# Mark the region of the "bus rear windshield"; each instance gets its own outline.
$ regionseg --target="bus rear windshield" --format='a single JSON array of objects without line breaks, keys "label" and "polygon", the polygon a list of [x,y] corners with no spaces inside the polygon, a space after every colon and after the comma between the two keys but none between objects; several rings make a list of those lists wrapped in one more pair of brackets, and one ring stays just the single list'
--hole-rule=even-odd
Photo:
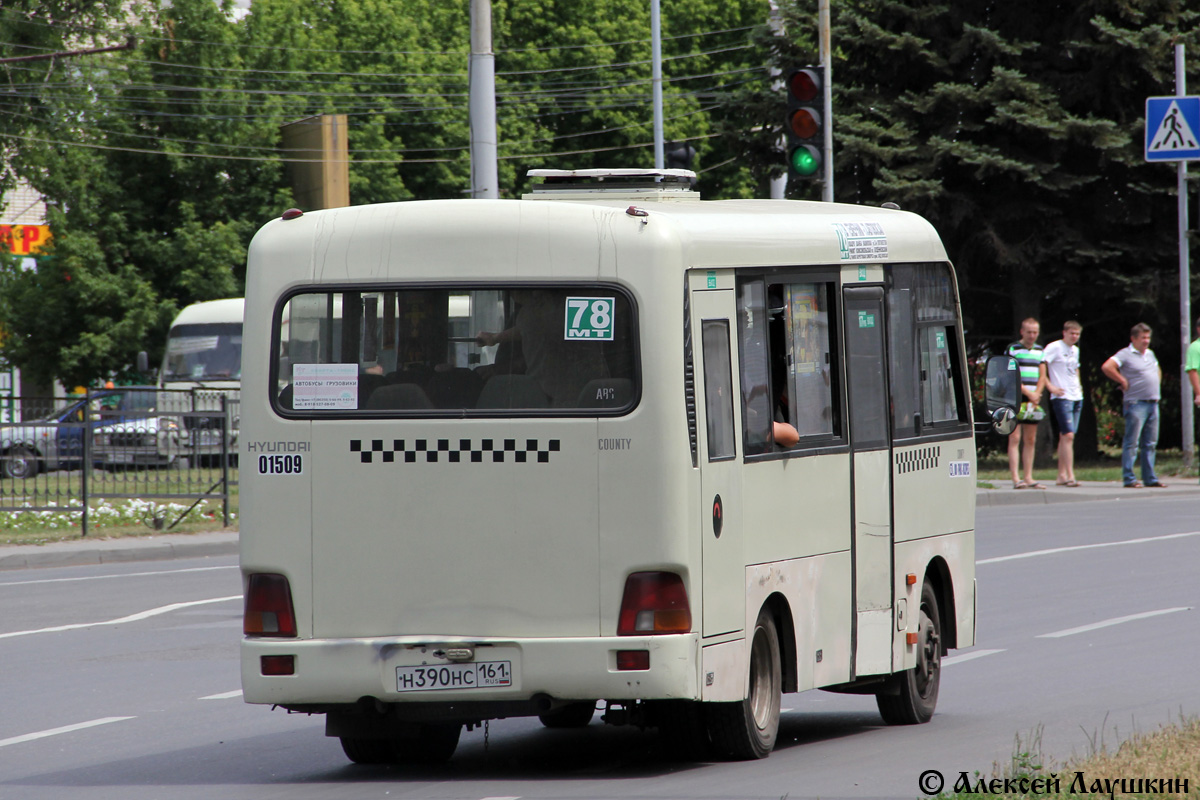
[{"label": "bus rear windshield", "polygon": [[637,396],[635,322],[632,301],[623,291],[609,285],[543,286],[349,289],[292,294],[280,307],[275,324],[277,361],[275,369],[276,406],[287,416],[452,416],[620,414],[631,409]]}]

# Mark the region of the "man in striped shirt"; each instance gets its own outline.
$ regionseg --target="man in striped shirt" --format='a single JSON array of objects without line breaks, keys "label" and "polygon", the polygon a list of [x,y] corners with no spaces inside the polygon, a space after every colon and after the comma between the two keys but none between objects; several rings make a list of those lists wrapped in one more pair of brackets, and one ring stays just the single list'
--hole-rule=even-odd
[{"label": "man in striped shirt", "polygon": [[[1020,414],[1018,426],[1009,437],[1008,450],[1011,476],[1014,489],[1046,489],[1044,485],[1036,482],[1033,476],[1033,462],[1038,424],[1044,415],[1039,406],[1046,381],[1042,373],[1043,349],[1036,341],[1040,332],[1040,325],[1036,319],[1028,318],[1021,323],[1020,340],[1008,346],[1006,353],[1017,360],[1020,373],[1022,394],[1022,412],[1033,411],[1032,415]],[[1020,459],[1024,459],[1024,479],[1020,474]]]}]

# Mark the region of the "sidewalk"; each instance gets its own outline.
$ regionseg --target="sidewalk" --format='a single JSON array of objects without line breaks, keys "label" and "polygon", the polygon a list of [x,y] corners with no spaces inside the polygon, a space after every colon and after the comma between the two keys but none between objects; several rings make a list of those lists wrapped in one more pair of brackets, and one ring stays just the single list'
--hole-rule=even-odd
[{"label": "sidewalk", "polygon": [[0,547],[0,571],[30,567],[56,567],[224,555],[235,555],[238,551],[238,533],[234,530],[208,533],[148,535],[107,539],[100,537],[50,543],[43,545],[20,545]]},{"label": "sidewalk", "polygon": [[1008,480],[992,481],[996,489],[977,489],[976,507],[1011,505],[1040,504],[1087,501],[1141,499],[1160,497],[1189,497],[1200,500],[1200,482],[1195,478],[1163,477],[1166,488],[1147,488],[1133,489],[1125,488],[1120,481],[1081,481],[1079,487],[1075,488],[1055,485],[1053,481],[1043,481],[1047,489],[1028,489],[1014,490]]}]

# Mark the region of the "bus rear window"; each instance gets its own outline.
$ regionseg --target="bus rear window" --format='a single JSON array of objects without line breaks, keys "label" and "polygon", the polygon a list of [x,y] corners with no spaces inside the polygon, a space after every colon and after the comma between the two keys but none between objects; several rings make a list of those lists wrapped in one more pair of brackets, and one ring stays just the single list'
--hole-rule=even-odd
[{"label": "bus rear window", "polygon": [[630,297],[612,286],[557,286],[409,288],[307,292],[291,295],[280,308],[274,329],[277,335],[275,382],[277,407],[288,416],[383,416],[621,414],[632,408],[637,396],[635,320]]}]

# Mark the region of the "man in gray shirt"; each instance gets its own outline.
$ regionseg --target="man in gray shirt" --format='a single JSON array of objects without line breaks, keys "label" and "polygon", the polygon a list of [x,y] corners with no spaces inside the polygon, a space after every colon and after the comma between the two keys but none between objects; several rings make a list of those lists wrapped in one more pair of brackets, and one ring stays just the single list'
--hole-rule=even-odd
[{"label": "man in gray shirt", "polygon": [[[1159,426],[1158,404],[1160,399],[1161,369],[1153,352],[1149,347],[1152,332],[1150,326],[1139,322],[1131,330],[1131,344],[1106,360],[1102,366],[1103,373],[1120,386],[1124,394],[1123,411],[1125,426],[1122,455],[1123,481],[1125,488],[1164,487],[1155,474],[1155,460]],[[1141,481],[1136,480],[1133,467],[1140,450]]]}]

